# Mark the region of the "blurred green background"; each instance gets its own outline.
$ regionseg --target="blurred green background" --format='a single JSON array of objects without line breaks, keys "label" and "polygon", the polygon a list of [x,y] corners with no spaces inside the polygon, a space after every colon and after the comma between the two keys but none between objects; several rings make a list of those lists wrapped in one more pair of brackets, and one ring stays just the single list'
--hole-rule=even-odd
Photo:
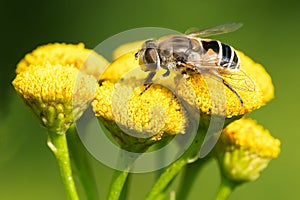
[{"label": "blurred green background", "polygon": [[[234,200],[241,199],[300,199],[300,149],[300,134],[297,126],[299,118],[299,82],[300,64],[299,60],[300,32],[300,1],[292,0],[281,1],[261,0],[242,1],[234,0],[221,1],[179,0],[165,1],[159,0],[145,1],[141,0],[121,1],[98,1],[94,0],[80,1],[63,1],[59,0],[45,1],[6,1],[2,0],[0,4],[1,38],[0,99],[0,200],[16,200],[20,199],[29,200],[66,199],[54,157],[46,146],[46,133],[30,111],[16,94],[11,84],[15,75],[14,70],[17,63],[26,53],[31,51],[39,45],[54,42],[62,42],[73,43],[84,42],[88,48],[92,48],[107,38],[122,31],[139,27],[151,26],[168,28],[183,31],[190,27],[197,27],[204,28],[231,22],[240,22],[244,24],[243,28],[233,33],[223,35],[216,38],[244,52],[256,61],[262,63],[271,75],[276,89],[276,98],[265,106],[249,115],[256,119],[282,142],[282,151],[278,159],[273,160],[257,181],[243,185],[235,190],[230,199]],[[211,162],[203,170],[187,199],[211,199],[219,184],[219,173],[215,162]],[[151,186],[154,176],[150,173],[133,176],[133,187],[131,191],[134,195],[134,199],[142,199],[145,191]],[[99,191],[104,194],[107,190],[111,174],[111,170],[90,157],[97,177]]]}]

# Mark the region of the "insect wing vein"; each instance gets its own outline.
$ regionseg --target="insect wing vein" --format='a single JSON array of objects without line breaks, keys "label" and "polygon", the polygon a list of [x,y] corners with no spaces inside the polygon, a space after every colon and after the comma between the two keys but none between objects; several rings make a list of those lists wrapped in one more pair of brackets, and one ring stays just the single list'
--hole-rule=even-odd
[{"label": "insect wing vein", "polygon": [[228,83],[234,88],[238,90],[249,92],[255,92],[255,85],[253,80],[241,69],[239,71],[235,72],[227,72],[223,73],[223,72],[220,73],[223,79]]},{"label": "insect wing vein", "polygon": [[242,26],[242,23],[227,23],[229,24],[225,24],[214,27],[209,28],[201,30],[195,30],[198,28],[193,27],[189,29],[185,32],[185,34],[191,37],[207,37],[215,35],[218,35],[226,33],[232,32],[238,29]]}]

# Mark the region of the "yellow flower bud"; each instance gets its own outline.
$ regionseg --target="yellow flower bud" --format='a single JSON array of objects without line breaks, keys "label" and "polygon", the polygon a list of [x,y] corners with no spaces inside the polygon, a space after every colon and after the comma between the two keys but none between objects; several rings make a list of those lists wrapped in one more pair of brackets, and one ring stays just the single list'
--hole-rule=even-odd
[{"label": "yellow flower bud", "polygon": [[261,171],[266,168],[270,160],[277,157],[280,152],[280,141],[276,139],[271,136],[268,130],[266,130],[261,126],[257,124],[255,120],[243,118],[233,122],[226,127],[223,131],[215,150],[217,159],[223,175],[230,180],[237,182],[253,181],[259,177]]}]

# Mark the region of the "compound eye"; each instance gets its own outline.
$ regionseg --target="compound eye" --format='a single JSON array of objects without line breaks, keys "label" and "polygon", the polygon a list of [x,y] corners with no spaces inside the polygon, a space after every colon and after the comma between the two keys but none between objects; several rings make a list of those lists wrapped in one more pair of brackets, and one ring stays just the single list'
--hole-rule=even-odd
[{"label": "compound eye", "polygon": [[152,48],[148,48],[145,50],[144,57],[144,62],[147,67],[147,71],[148,70],[152,71],[158,69],[160,64],[160,62],[158,54],[156,50],[157,49]]},{"label": "compound eye", "polygon": [[145,52],[145,59],[146,63],[156,63],[158,59],[157,57],[157,53],[155,49],[153,48],[147,48]]}]

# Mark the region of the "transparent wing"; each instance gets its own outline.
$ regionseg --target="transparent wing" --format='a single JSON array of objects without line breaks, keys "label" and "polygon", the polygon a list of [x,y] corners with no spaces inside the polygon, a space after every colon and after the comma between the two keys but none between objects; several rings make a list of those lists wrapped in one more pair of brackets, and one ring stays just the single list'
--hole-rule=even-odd
[{"label": "transparent wing", "polygon": [[227,23],[229,24],[218,25],[220,26],[212,27],[207,29],[199,30],[199,29],[194,27],[189,29],[184,33],[187,35],[193,37],[205,37],[222,34],[232,32],[240,28],[244,24],[240,23]]},{"label": "transparent wing", "polygon": [[222,72],[220,73],[223,79],[235,89],[244,91],[249,92],[255,92],[255,84],[253,80],[246,74],[246,72],[241,69],[239,71],[235,72]]},{"label": "transparent wing", "polygon": [[234,89],[237,90],[249,92],[255,92],[256,90],[254,81],[246,74],[246,72],[241,69],[235,72],[231,72],[225,69],[221,69],[220,67],[215,65],[215,60],[211,60],[210,62],[206,61],[206,65],[202,65],[199,63],[188,63],[184,64],[184,66],[196,72],[210,77],[216,80],[225,82],[225,86],[227,84]]}]

